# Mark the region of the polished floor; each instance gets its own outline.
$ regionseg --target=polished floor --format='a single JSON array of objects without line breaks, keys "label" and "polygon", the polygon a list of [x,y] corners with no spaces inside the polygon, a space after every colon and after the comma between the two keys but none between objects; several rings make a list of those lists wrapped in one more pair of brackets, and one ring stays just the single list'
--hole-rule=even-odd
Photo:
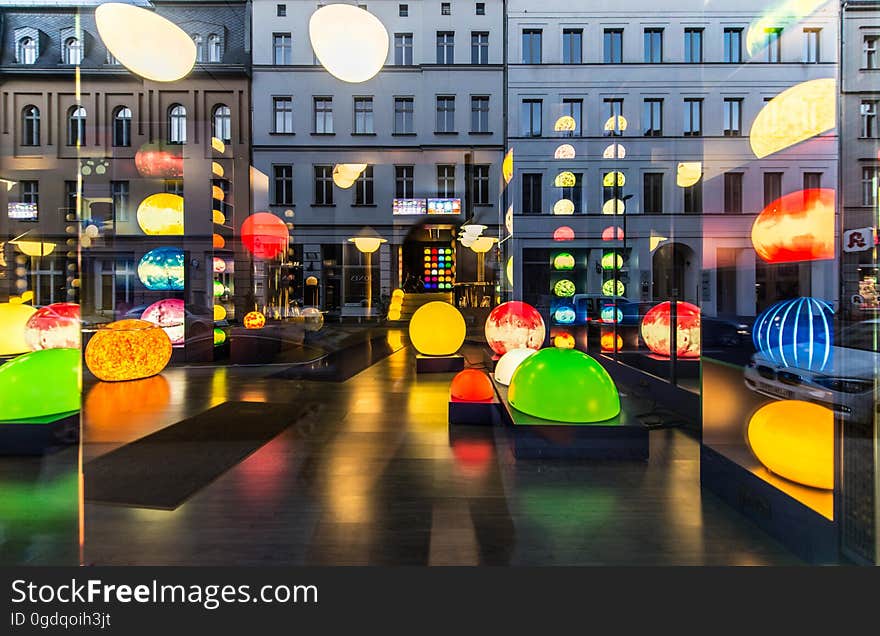
[{"label": "polished floor", "polygon": [[[279,368],[170,368],[136,399],[123,393],[85,394],[84,462],[179,420],[229,400],[317,404],[302,419],[171,511],[85,503],[81,546],[77,545],[80,528],[69,508],[41,529],[38,514],[18,511],[28,532],[0,531],[4,562],[61,563],[80,558],[84,564],[399,565],[651,565],[658,564],[711,565],[793,564],[799,562],[780,545],[699,486],[699,444],[677,428],[652,430],[649,462],[600,462],[515,459],[502,428],[458,427],[450,431],[445,415],[450,375],[415,376],[413,351],[405,346],[343,382],[278,378]],[[76,458],[73,450],[40,460],[0,460],[0,480],[11,478],[13,467],[31,466],[31,489],[49,483],[48,474]],[[469,362],[480,364],[482,352],[470,351]],[[389,333],[393,350],[400,344],[399,334]]]}]

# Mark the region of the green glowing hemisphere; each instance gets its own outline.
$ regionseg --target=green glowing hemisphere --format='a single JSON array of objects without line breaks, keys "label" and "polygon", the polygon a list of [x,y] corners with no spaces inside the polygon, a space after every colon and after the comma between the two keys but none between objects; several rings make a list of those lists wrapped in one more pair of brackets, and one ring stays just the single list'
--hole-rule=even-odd
[{"label": "green glowing hemisphere", "polygon": [[78,411],[81,403],[81,349],[45,349],[24,354],[0,366],[0,421],[12,421],[31,420]]}]

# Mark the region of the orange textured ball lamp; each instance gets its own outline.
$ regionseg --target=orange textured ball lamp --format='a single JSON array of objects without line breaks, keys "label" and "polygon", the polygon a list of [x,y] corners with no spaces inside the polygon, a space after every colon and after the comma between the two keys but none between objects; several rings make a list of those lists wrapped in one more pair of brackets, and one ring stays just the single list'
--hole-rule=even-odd
[{"label": "orange textured ball lamp", "polygon": [[159,373],[164,369],[170,360],[172,352],[172,344],[166,332],[159,326],[146,321],[134,319],[126,319],[107,324],[96,331],[87,344],[85,354],[86,365],[98,379],[106,381],[125,381],[150,377]]},{"label": "orange textured ball lamp", "polygon": [[492,400],[494,393],[494,389],[488,376],[483,372],[476,369],[465,369],[457,374],[452,381],[450,389],[451,395],[453,399],[469,402],[482,402]]},{"label": "orange textured ball lamp", "polygon": [[265,316],[261,312],[253,311],[245,315],[243,319],[243,324],[246,329],[261,329],[265,326],[266,322]]}]

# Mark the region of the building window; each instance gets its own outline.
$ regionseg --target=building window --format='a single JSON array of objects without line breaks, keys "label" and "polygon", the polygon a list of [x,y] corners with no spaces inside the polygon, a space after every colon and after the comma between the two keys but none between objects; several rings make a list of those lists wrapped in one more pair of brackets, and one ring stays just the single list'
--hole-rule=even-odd
[{"label": "building window", "polygon": [[441,2],[441,15],[442,15],[446,16],[451,15],[451,3],[447,2]]},{"label": "building window", "polygon": [[723,62],[728,63],[742,63],[742,28],[725,28],[723,34]]},{"label": "building window", "polygon": [[702,136],[702,111],[703,99],[684,99],[684,121],[683,132],[684,136]]},{"label": "building window", "polygon": [[623,134],[624,127],[621,126],[623,119],[623,100],[619,98],[604,99],[606,115],[604,126],[604,135],[609,136],[618,136]]},{"label": "building window", "polygon": [[582,214],[583,186],[583,173],[573,173],[575,180],[575,186],[566,186],[559,189],[560,198],[570,200],[574,206],[574,214]]},{"label": "building window", "polygon": [[485,133],[489,132],[489,96],[471,96],[471,133]]},{"label": "building window", "polygon": [[293,100],[291,96],[273,97],[273,107],[274,133],[290,134],[294,132],[293,123]]},{"label": "building window", "polygon": [[354,97],[354,134],[374,134],[373,97]]},{"label": "building window", "polygon": [[820,59],[820,37],[821,29],[817,28],[805,28],[803,32],[804,34],[804,48],[803,59],[804,63],[819,63]]},{"label": "building window", "polygon": [[489,64],[489,32],[472,32],[471,37],[471,64]]},{"label": "building window", "polygon": [[740,214],[743,210],[743,204],[742,188],[743,182],[743,173],[735,172],[728,172],[724,174],[724,212],[731,214]]},{"label": "building window", "polygon": [[186,128],[186,111],[185,107],[179,104],[175,104],[170,107],[168,111],[167,125],[168,129],[168,142],[174,144],[185,144],[187,139]]},{"label": "building window", "polygon": [[395,167],[395,197],[407,199],[414,197],[414,166],[410,165],[400,165]]},{"label": "building window", "polygon": [[623,29],[605,29],[603,40],[604,58],[604,63],[622,63],[622,47]]},{"label": "building window", "polygon": [[113,65],[115,66],[120,64],[120,63],[116,57],[108,50],[107,49],[106,56],[106,63],[109,65]]},{"label": "building window", "polygon": [[703,209],[702,194],[702,179],[691,186],[683,188],[683,210],[685,214],[702,214]]},{"label": "building window", "polygon": [[564,64],[578,64],[582,63],[582,51],[583,29],[563,29],[563,58],[562,60]]},{"label": "building window", "polygon": [[199,34],[193,34],[192,38],[196,48],[196,62],[201,63],[205,61],[204,48],[204,44],[202,36]]},{"label": "building window", "polygon": [[408,4],[399,4],[399,17],[408,17]]},{"label": "building window", "polygon": [[723,111],[724,123],[724,136],[741,136],[742,132],[742,99],[738,98],[726,98],[723,103],[724,113]]},{"label": "building window", "polygon": [[292,63],[292,39],[290,33],[273,33],[273,63],[276,65],[288,65]]},{"label": "building window", "polygon": [[861,138],[877,138],[878,136],[877,114],[878,100],[862,100],[860,107],[861,125]]},{"label": "building window", "polygon": [[878,69],[877,56],[877,44],[880,36],[874,35],[864,36],[863,45],[863,65],[865,69]]},{"label": "building window", "polygon": [[473,165],[473,197],[475,205],[489,205],[489,175],[490,165]]},{"label": "building window", "polygon": [[394,57],[396,65],[413,65],[413,35],[410,33],[397,33],[394,37]]},{"label": "building window", "polygon": [[315,205],[324,205],[326,206],[333,205],[333,185],[332,174],[333,166],[329,165],[319,165],[314,167],[315,177]]},{"label": "building window", "polygon": [[113,126],[112,145],[118,147],[127,147],[131,145],[131,134],[132,112],[128,107],[120,106],[115,109],[113,117]]},{"label": "building window", "polygon": [[454,32],[446,31],[438,31],[436,35],[436,64],[454,64]]},{"label": "building window", "polygon": [[765,208],[782,196],[782,181],[783,173],[779,172],[766,172],[763,176],[764,195],[763,197]]},{"label": "building window", "polygon": [[880,168],[874,167],[864,167],[862,170],[862,204],[865,206],[875,207],[877,203],[878,181],[878,175],[880,175]]},{"label": "building window", "polygon": [[17,42],[16,58],[19,64],[24,64],[31,65],[35,63],[37,58],[37,43],[35,39],[31,37],[23,37]]},{"label": "building window", "polygon": [[485,3],[483,2],[478,2],[476,3],[475,4],[475,14],[481,16],[485,15]]},{"label": "building window", "polygon": [[403,98],[395,98],[394,103],[394,134],[414,134],[414,99],[410,97]]},{"label": "building window", "polygon": [[286,17],[287,13],[287,8],[286,4],[277,4],[276,7],[276,13],[277,17]]},{"label": "building window", "polygon": [[273,165],[274,205],[293,205],[293,165]]},{"label": "building window", "polygon": [[72,37],[65,40],[63,46],[63,63],[71,65],[80,65],[83,59],[83,46],[80,39]]},{"label": "building window", "polygon": [[39,146],[41,142],[40,121],[40,109],[33,105],[27,105],[22,110],[22,124],[21,145],[26,146]]},{"label": "building window", "polygon": [[663,99],[644,99],[643,126],[643,134],[646,136],[662,136],[662,113]]},{"label": "building window", "polygon": [[69,109],[68,114],[67,146],[86,145],[85,133],[87,114],[86,109],[81,106],[74,106]]},{"label": "building window", "polygon": [[164,191],[167,193],[174,194],[180,196],[184,196],[184,184],[183,179],[164,179]]},{"label": "building window", "polygon": [[569,116],[574,119],[575,125],[574,129],[570,131],[565,131],[562,135],[571,137],[574,136],[580,136],[582,133],[582,121],[583,101],[580,99],[569,99],[567,98],[562,100],[562,116]]},{"label": "building window", "polygon": [[448,133],[455,132],[455,96],[438,96],[436,99],[436,132],[441,133]]},{"label": "building window", "polygon": [[772,63],[777,63],[781,62],[781,42],[782,28],[769,28],[765,30],[767,53],[767,62]]},{"label": "building window", "polygon": [[521,116],[522,130],[522,135],[528,137],[540,137],[542,134],[542,100],[530,99],[522,100]]},{"label": "building window", "polygon": [[822,172],[805,172],[803,176],[803,190],[818,189],[822,187]]},{"label": "building window", "polygon": [[212,123],[212,136],[226,143],[230,143],[232,138],[231,131],[231,109],[227,106],[223,104],[218,104],[213,108]]},{"label": "building window", "polygon": [[35,180],[24,180],[19,182],[20,202],[35,205],[39,210],[39,182]]},{"label": "building window", "polygon": [[374,189],[373,166],[369,164],[355,181],[355,194],[354,205],[374,205]]},{"label": "building window", "polygon": [[450,198],[455,197],[455,165],[437,165],[437,196],[440,198]]},{"label": "building window", "polygon": [[663,173],[645,173],[643,176],[643,196],[642,203],[643,213],[648,214],[659,214],[663,213]]},{"label": "building window", "polygon": [[662,48],[663,29],[657,28],[644,29],[644,63],[661,63],[663,57]]},{"label": "building window", "polygon": [[703,28],[686,28],[684,32],[684,61],[687,63],[703,63]]},{"label": "building window", "polygon": [[112,213],[113,217],[116,222],[126,222],[129,220],[130,198],[130,189],[128,181],[110,181]]},{"label": "building window", "polygon": [[221,38],[216,34],[210,34],[207,39],[208,47],[208,61],[212,63],[218,63],[222,61],[223,54],[223,50]]},{"label": "building window", "polygon": [[542,210],[542,175],[539,173],[532,174],[526,173],[522,175],[522,210],[523,214],[541,214]]},{"label": "building window", "polygon": [[329,96],[325,97],[314,97],[314,132],[317,134],[334,134],[333,117],[333,112],[332,97]]},{"label": "building window", "polygon": [[522,32],[522,63],[527,64],[540,64],[542,61],[542,31],[537,29],[524,29]]}]

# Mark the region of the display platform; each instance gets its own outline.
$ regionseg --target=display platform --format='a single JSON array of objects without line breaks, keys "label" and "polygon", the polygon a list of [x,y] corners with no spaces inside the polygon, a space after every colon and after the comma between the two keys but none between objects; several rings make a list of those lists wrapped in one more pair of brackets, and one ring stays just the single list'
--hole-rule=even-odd
[{"label": "display platform", "polygon": [[15,422],[0,422],[0,455],[43,455],[52,450],[78,442],[80,420],[79,411],[72,413]]},{"label": "display platform", "polygon": [[479,402],[465,401],[450,397],[448,408],[448,424],[466,424],[492,426],[501,422],[499,412],[501,405],[496,394],[492,400]]},{"label": "display platform", "polygon": [[[775,484],[727,457],[734,451],[729,448],[724,449],[726,455],[702,444],[700,462],[701,486],[716,495],[743,514],[801,558],[811,563],[820,564],[836,563],[838,559],[838,540],[836,526],[830,517],[833,512],[829,509],[823,514],[800,501],[780,488],[778,483],[786,481],[774,476]],[[831,493],[792,484],[791,487],[806,491],[815,491],[815,497],[822,505],[819,509],[831,506]],[[829,499],[826,507],[823,499]]]},{"label": "display platform", "polygon": [[443,356],[428,356],[421,354],[416,354],[416,373],[441,373],[458,372],[464,369],[465,358],[459,354]]},{"label": "display platform", "polygon": [[521,459],[538,458],[602,459],[611,460],[647,460],[649,456],[649,440],[648,429],[628,411],[625,403],[618,417],[599,422],[578,424],[554,422],[528,415],[510,406],[507,397],[507,387],[495,381],[493,375],[492,380],[499,398],[501,421],[508,425],[507,431],[513,446],[514,456]]}]

